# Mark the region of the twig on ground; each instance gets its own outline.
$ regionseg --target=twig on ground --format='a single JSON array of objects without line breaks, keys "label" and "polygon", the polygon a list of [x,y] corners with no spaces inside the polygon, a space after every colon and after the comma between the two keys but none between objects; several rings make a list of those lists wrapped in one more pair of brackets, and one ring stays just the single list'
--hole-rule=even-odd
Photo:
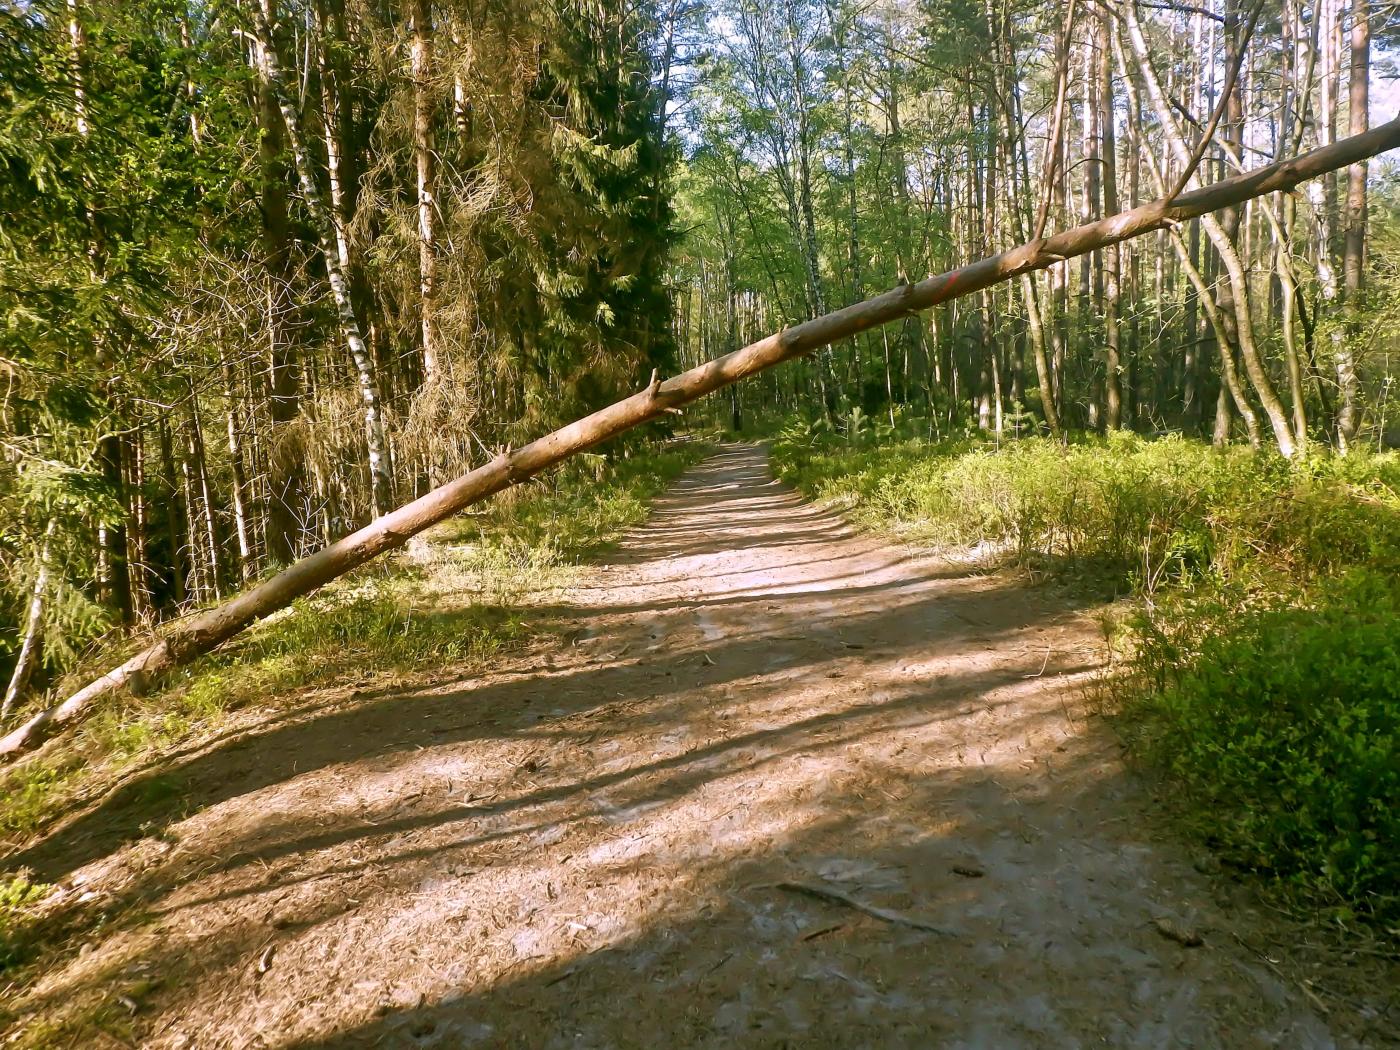
[{"label": "twig on ground", "polygon": [[1037,678],[1043,676],[1052,650],[1051,646],[1047,646],[1044,659],[1040,670],[1034,674],[1021,676],[1025,679]]},{"label": "twig on ground", "polygon": [[866,903],[835,889],[814,884],[784,881],[774,884],[776,888],[843,905],[885,922],[950,937],[957,936],[954,932],[917,918]]},{"label": "twig on ground", "polygon": [[1294,984],[1323,1015],[1329,1015],[1330,1011],[1308,982],[1286,973],[1283,968],[1263,951],[1248,942],[1237,933],[1232,931],[1231,935],[1235,941],[1267,966],[1278,978],[1286,983]]}]

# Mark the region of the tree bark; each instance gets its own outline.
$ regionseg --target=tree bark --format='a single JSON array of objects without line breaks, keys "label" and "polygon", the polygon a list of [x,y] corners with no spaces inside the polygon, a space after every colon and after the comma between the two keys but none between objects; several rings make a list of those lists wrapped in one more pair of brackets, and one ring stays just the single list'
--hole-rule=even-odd
[{"label": "tree bark", "polygon": [[256,576],[257,569],[251,536],[251,524],[249,520],[247,494],[248,486],[242,439],[243,428],[238,409],[239,400],[235,383],[233,366],[226,351],[220,348],[220,360],[228,455],[230,470],[230,499],[238,550],[238,564],[240,583],[246,583]]},{"label": "tree bark", "polygon": [[[1212,331],[1219,354],[1221,378],[1221,387],[1218,393],[1212,440],[1217,447],[1227,444],[1230,438],[1232,404],[1244,423],[1250,446],[1257,449],[1261,444],[1257,417],[1240,380],[1234,358],[1236,336],[1231,320],[1211,294],[1208,282],[1199,269],[1194,254],[1177,228],[1169,226],[1166,232],[1191,287]],[[1172,191],[1155,157],[1148,155],[1146,165],[1153,188],[1163,199]],[[1131,76],[1125,76],[1124,81],[1135,123],[1140,123],[1141,107],[1137,89]],[[1115,30],[1111,38],[1122,65],[1121,43]],[[1194,336],[1194,323],[1187,331]],[[1192,226],[1192,235],[1196,234],[1198,227]]]},{"label": "tree bark", "polygon": [[[1021,274],[1020,285],[1026,315],[1043,416],[1052,436],[1063,436],[1056,396],[1055,372],[1047,348],[1047,335],[1053,328],[1052,297],[1041,299],[1037,281],[1031,273]],[[1056,97],[1042,161],[1042,188],[1031,236],[1032,241],[1042,238],[1048,220],[1058,174],[1064,114],[1068,90],[1068,66],[1076,3],[1067,4],[1063,27],[1057,43]],[[1002,59],[998,66],[1004,79],[999,95],[1010,110],[1007,115],[1008,170],[1011,176],[1012,196],[1019,197],[1016,177],[1019,157],[1022,185],[1028,185],[1030,180],[1025,131],[1013,70],[1014,53],[1004,18],[997,27]],[[1013,223],[1019,235],[1023,235],[1019,211],[1012,209]]]},{"label": "tree bark", "polygon": [[[104,481],[124,511],[122,518],[98,523],[98,580],[101,599],[124,626],[134,621],[128,565],[127,536],[125,518],[129,516],[125,466],[126,437],[123,431],[123,415],[112,349],[104,338],[96,351],[99,364],[111,370],[113,376],[103,382],[105,402],[112,416],[107,425],[110,431],[99,436],[95,458]],[[87,43],[85,17],[80,0],[67,0],[68,57],[75,129],[80,139],[87,141],[91,132],[87,91]],[[106,275],[106,247],[102,226],[92,202],[84,200],[83,208],[88,238],[89,276],[94,286],[103,283]]]},{"label": "tree bark", "polygon": [[[292,255],[281,117],[268,79],[262,47],[255,44],[255,63],[258,70],[258,156],[263,248],[266,286],[265,317],[267,348],[266,368],[271,432],[268,443],[269,476],[266,515],[266,553],[271,563],[289,565],[300,552],[300,521],[298,515],[304,491],[304,476],[299,455],[285,447],[283,440],[298,414],[301,384],[297,356],[290,336],[291,286],[295,272]],[[265,22],[275,24],[278,17],[277,0],[252,0],[260,4]]]},{"label": "tree bark", "polygon": [[[1341,17],[1341,0],[1317,0],[1313,5],[1318,69],[1317,89],[1318,93],[1315,120],[1317,142],[1324,146],[1336,141],[1338,98],[1340,79],[1337,24]],[[1315,322],[1341,304],[1334,253],[1336,226],[1336,175],[1330,174],[1309,187],[1308,196],[1314,229],[1313,250],[1318,292],[1314,305]],[[1333,353],[1332,368],[1340,374],[1339,366],[1345,359],[1345,332],[1334,324],[1329,333]],[[1340,433],[1341,408],[1339,396],[1333,423]]]},{"label": "tree bark", "polygon": [[[1368,164],[1363,160],[1348,167],[1343,263],[1346,319],[1343,339],[1337,347],[1336,365],[1339,391],[1337,430],[1339,448],[1345,453],[1352,447],[1358,430],[1358,381],[1355,359],[1355,346],[1361,335],[1361,314],[1364,271],[1364,246],[1366,225]],[[1370,46],[1368,0],[1352,0],[1351,10],[1352,22],[1350,43],[1349,132],[1353,135],[1365,132],[1368,126]]]},{"label": "tree bark", "polygon": [[433,120],[432,81],[433,59],[429,0],[408,0],[411,75],[413,83],[414,105],[412,137],[415,158],[419,248],[421,343],[423,377],[425,384],[431,384],[438,378],[440,366],[440,342],[436,312],[436,301],[438,287],[436,173],[436,146]]},{"label": "tree bark", "polygon": [[895,288],[880,295],[790,327],[663,382],[656,378],[643,390],[489,462],[369,524],[228,601],[172,626],[164,637],[0,739],[0,755],[10,756],[35,746],[49,734],[83,715],[95,702],[141,675],[154,675],[194,659],[240,633],[244,628],[476,502],[528,479],[571,456],[728,385],[851,336],[1019,276],[1266,194],[1289,190],[1306,180],[1400,146],[1400,117],[1359,136],[1183,194],[1173,200],[1159,200],[1047,238],[1039,238],[955,270]]},{"label": "tree bark", "polygon": [[[1294,431],[1302,436],[1308,433],[1304,368],[1298,345],[1296,321],[1300,307],[1298,282],[1293,263],[1293,231],[1296,207],[1291,195],[1275,195],[1276,221],[1272,221],[1274,270],[1278,283],[1280,330],[1293,410]],[[1283,46],[1280,87],[1282,96],[1275,160],[1288,155],[1298,147],[1304,129],[1303,90],[1311,72],[1299,69],[1298,37],[1301,33],[1301,19],[1297,3],[1287,3],[1285,7],[1282,24]]]},{"label": "tree bark", "polygon": [[23,640],[3,698],[0,702],[0,723],[6,721],[23,693],[41,652],[43,635],[43,619],[51,570],[52,541],[56,528],[56,519],[50,518],[41,545],[37,572],[28,609]]},{"label": "tree bark", "polygon": [[389,507],[392,487],[375,365],[364,338],[352,299],[348,275],[342,265],[342,252],[335,219],[325,206],[317,181],[298,112],[286,85],[271,26],[259,7],[252,10],[255,35],[262,50],[264,78],[282,118],[304,200],[318,239],[341,329],[354,365],[361,398],[363,402],[372,514],[377,519]]},{"label": "tree bark", "polygon": [[[1254,339],[1247,274],[1233,238],[1221,221],[1210,215],[1204,215],[1202,224],[1227,270],[1230,294],[1228,302],[1219,303],[1228,326],[1233,320],[1234,332],[1249,379],[1269,420],[1280,452],[1289,459],[1299,451],[1299,442],[1293,431],[1289,417],[1269,375]],[[1151,62],[1146,39],[1132,3],[1123,4],[1130,43],[1143,75],[1148,95],[1167,139],[1179,163],[1186,167],[1192,157]],[[1190,182],[1199,181],[1193,176]]]},{"label": "tree bark", "polygon": [[[796,24],[795,4],[788,0],[787,34],[796,116],[796,197],[800,223],[799,236],[813,311],[822,314],[826,312],[826,293],[820,266],[820,255],[815,223],[811,168],[811,156],[814,144],[811,126],[810,102],[807,96],[808,73],[800,42],[800,33]],[[831,350],[823,348],[816,356],[824,404],[829,417],[834,417],[840,398],[837,379],[831,364]]]},{"label": "tree bark", "polygon": [[[126,486],[127,441],[125,434],[116,431],[101,436],[98,447],[98,460],[103,478],[122,509],[122,518],[114,522],[104,522],[99,530],[102,557],[101,590],[104,603],[113,611],[122,625],[130,625],[134,620],[129,569],[129,558],[126,520],[129,516],[129,496]],[[118,401],[115,393],[109,393],[108,404],[116,411]],[[114,418],[109,425],[120,428],[123,424],[119,418]]]},{"label": "tree bark", "polygon": [[151,544],[150,523],[150,510],[146,489],[146,446],[142,429],[136,429],[130,449],[129,476],[129,490],[131,494],[131,528],[127,543],[132,556],[131,573],[133,609],[139,622],[152,622],[155,618],[152,597],[150,561]]},{"label": "tree bark", "polygon": [[[1105,427],[1111,431],[1123,427],[1123,409],[1122,386],[1123,367],[1118,319],[1119,310],[1120,250],[1113,244],[1102,251],[1102,315],[1105,349]],[[1112,65],[1109,44],[1110,29],[1106,13],[1097,25],[1101,37],[1098,66],[1100,115],[1103,213],[1111,215],[1119,211],[1116,158],[1116,135],[1114,121]]]},{"label": "tree bark", "polygon": [[173,604],[178,609],[185,602],[192,570],[187,558],[188,500],[181,497],[189,492],[181,482],[181,476],[175,465],[171,428],[166,417],[162,416],[157,419],[157,427],[167,519],[167,529],[170,556],[168,565]]}]

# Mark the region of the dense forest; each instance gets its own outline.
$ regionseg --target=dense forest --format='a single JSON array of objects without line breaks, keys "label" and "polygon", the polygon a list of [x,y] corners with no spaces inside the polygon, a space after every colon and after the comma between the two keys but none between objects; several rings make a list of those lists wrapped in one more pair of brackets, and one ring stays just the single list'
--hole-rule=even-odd
[{"label": "dense forest", "polygon": [[[1362,1047],[1394,1018],[1400,903],[1400,214],[1400,4],[1367,0],[0,0],[0,974],[0,1035],[15,1046],[120,1045],[540,1045],[560,1016],[577,1020],[577,1045],[635,1045],[636,1031],[686,1033],[665,1045],[725,1045],[818,1031],[830,1046],[925,1045],[951,1002],[968,1032],[1035,1033],[1047,1045],[1305,1045],[1328,1025]],[[855,944],[871,985],[811,962]],[[387,957],[415,993],[380,986]]]},{"label": "dense forest", "polygon": [[5,667],[15,666],[16,629],[33,597],[34,684],[99,632],[156,620],[219,597],[489,455],[491,448],[610,400],[640,373],[671,358],[666,273],[672,241],[673,140],[663,135],[663,102],[651,79],[659,26],[648,9],[611,13],[605,5],[262,4],[83,3],[6,5],[4,13],[4,436]]},{"label": "dense forest", "polygon": [[[1031,238],[1366,130],[1372,69],[1384,67],[1389,9],[1359,0],[1194,6],[1006,3],[487,3],[375,2],[140,4],[74,0],[4,6],[3,411],[4,598],[0,621],[8,714],[95,639],[213,601],[528,435],[603,405],[661,372],[723,353],[784,325]],[[1296,454],[1386,444],[1393,372],[1394,196],[1386,167],[1361,163],[1305,186],[1080,258],[822,351],[808,363],[735,391],[715,410],[735,426],[795,410],[837,419],[919,419],[931,436],[1107,430],[1179,431]]]},{"label": "dense forest", "polygon": [[[1384,42],[1387,10],[1349,4],[1226,3],[1213,11],[1187,5],[740,5],[717,13],[726,29],[689,101],[691,137],[681,196],[696,228],[680,253],[689,291],[679,302],[682,345],[697,354],[908,279],[957,268],[1046,231],[1091,221],[1184,188],[1180,177],[1211,114],[1224,109],[1198,177],[1205,182],[1367,129],[1372,40]],[[1372,205],[1364,163],[1291,194],[1271,196],[1190,225],[1067,262],[1039,280],[1021,280],[833,351],[804,381],[775,383],[760,404],[795,408],[823,400],[833,413],[858,407],[871,417],[903,405],[944,435],[970,425],[998,433],[1123,428],[1146,433],[1177,430],[1276,448],[1285,455],[1379,440],[1384,429],[1387,334],[1368,309],[1368,287],[1383,301],[1392,264],[1384,236],[1367,240],[1367,208],[1392,206],[1385,188]]]}]

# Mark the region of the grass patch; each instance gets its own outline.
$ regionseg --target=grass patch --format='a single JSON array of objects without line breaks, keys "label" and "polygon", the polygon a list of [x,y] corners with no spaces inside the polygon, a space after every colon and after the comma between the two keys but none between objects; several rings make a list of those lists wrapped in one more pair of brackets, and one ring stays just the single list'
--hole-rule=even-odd
[{"label": "grass patch", "polygon": [[684,470],[714,450],[704,442],[685,442],[646,452],[627,450],[612,456],[586,453],[575,457],[542,478],[504,492],[478,509],[441,524],[433,534],[440,544],[456,548],[451,555],[466,572],[478,569],[493,573],[508,567],[513,574],[526,573],[533,587],[553,571],[596,556],[613,546],[625,530],[646,520],[651,502]]},{"label": "grass patch", "polygon": [[51,887],[43,884],[32,883],[26,875],[18,874],[0,880],[0,971],[27,961],[35,945],[35,930],[38,920],[34,907],[48,895]]},{"label": "grass patch", "polygon": [[839,501],[859,522],[945,547],[993,543],[1016,565],[1094,584],[1109,593],[1150,593],[1164,584],[1282,574],[1301,582],[1359,565],[1400,572],[1400,462],[1393,458],[1321,459],[1297,466],[1238,447],[1222,451],[1180,437],[1148,440],[1129,435],[1080,439],[1066,446],[1048,439],[1028,439],[1001,445],[967,441],[944,444],[904,441],[882,446],[850,445],[832,435],[810,438],[800,426],[787,431],[774,442],[774,461],[781,476],[811,497]]},{"label": "grass patch", "polygon": [[1106,596],[1133,595],[1133,613],[1124,621],[1129,656],[1110,688],[1135,751],[1171,776],[1186,824],[1225,858],[1345,920],[1361,916],[1394,930],[1400,923],[1400,463],[1394,455],[1317,459],[1295,464],[1244,449],[1219,450],[1181,438],[1084,437],[1066,444],[1035,438],[997,446],[975,440],[941,445],[794,424],[774,441],[774,461],[781,475],[812,497],[837,501],[865,525],[946,547],[990,544],[1005,560]]}]

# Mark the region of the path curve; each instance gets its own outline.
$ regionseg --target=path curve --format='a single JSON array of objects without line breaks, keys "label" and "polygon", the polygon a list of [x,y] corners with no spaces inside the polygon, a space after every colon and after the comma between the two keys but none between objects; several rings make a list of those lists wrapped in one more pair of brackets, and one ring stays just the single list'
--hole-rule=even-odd
[{"label": "path curve", "polygon": [[[134,1023],[146,1047],[542,1047],[1334,1047],[1325,1022],[1296,991],[1236,944],[1184,850],[1156,842],[1145,826],[1143,790],[1124,774],[1112,736],[1083,713],[1082,687],[1100,666],[1092,618],[1050,593],[866,536],[772,481],[761,449],[733,445],[682,477],[610,563],[591,570],[569,596],[574,628],[566,643],[509,672],[375,698],[323,716],[292,718],[189,760],[178,772],[207,794],[202,812],[79,875],[98,891],[120,884],[150,916],[48,976],[31,1008],[95,982],[155,981]],[[1155,920],[1206,937],[1195,949],[1164,937]]]}]

